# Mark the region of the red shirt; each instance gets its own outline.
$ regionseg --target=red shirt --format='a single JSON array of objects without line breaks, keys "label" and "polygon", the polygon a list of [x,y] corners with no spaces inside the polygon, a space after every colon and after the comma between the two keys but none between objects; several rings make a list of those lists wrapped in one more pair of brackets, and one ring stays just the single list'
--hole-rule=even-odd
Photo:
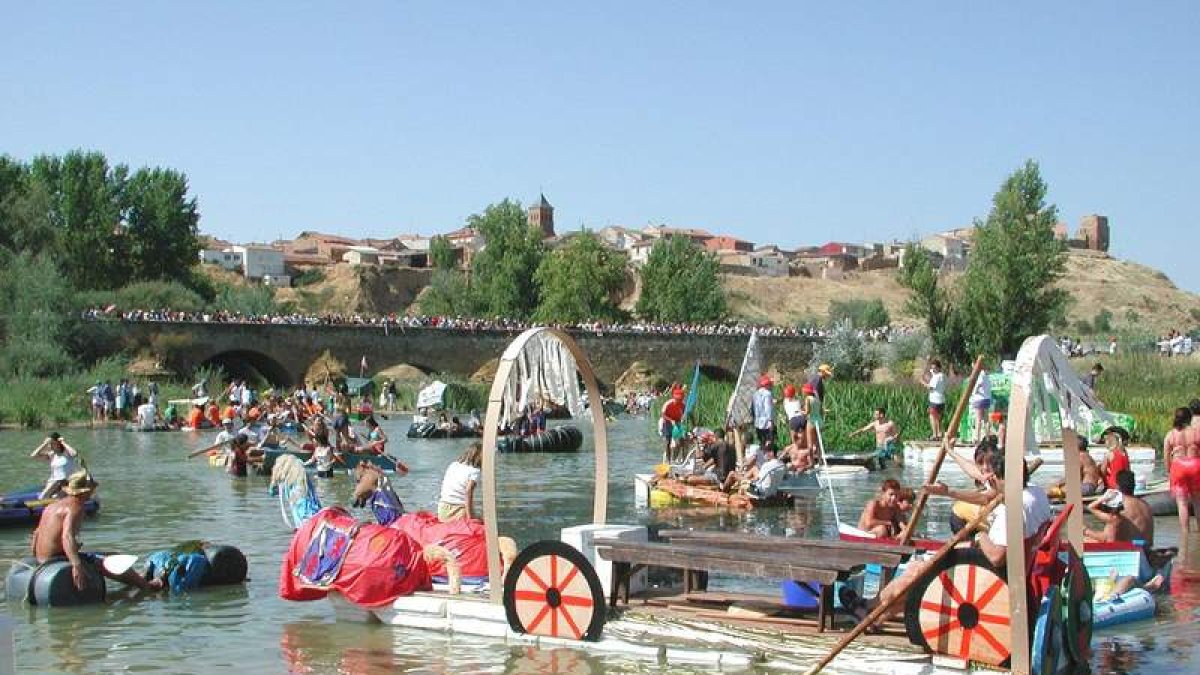
[{"label": "red shirt", "polygon": [[684,410],[683,402],[678,400],[672,399],[663,405],[662,413],[662,417],[676,423],[682,421]]},{"label": "red shirt", "polygon": [[1117,489],[1116,476],[1120,471],[1127,470],[1131,468],[1128,456],[1124,449],[1115,449],[1111,452],[1112,456],[1108,462],[1105,480],[1107,487],[1111,489]]}]

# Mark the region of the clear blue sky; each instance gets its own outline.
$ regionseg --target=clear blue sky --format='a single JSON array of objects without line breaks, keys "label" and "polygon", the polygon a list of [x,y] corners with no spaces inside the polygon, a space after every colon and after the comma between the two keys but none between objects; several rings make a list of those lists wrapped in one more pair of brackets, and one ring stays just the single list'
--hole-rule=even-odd
[{"label": "clear blue sky", "polygon": [[542,189],[555,206],[558,229],[655,223],[699,227],[786,247],[828,241],[902,238],[963,225],[984,214],[1004,176],[1028,158],[1039,160],[1063,219],[1073,228],[1087,212],[1109,215],[1115,255],[1158,266],[1185,288],[1200,292],[1195,194],[1200,178],[1200,87],[1200,2],[974,3],[491,2],[203,3],[132,2],[6,3],[0,56],[0,151],[23,159],[78,148],[98,149],[117,162],[170,166],[185,171],[200,202],[203,231],[238,241],[267,240],[312,229],[358,236],[447,231],[487,204],[511,196],[529,204]]}]

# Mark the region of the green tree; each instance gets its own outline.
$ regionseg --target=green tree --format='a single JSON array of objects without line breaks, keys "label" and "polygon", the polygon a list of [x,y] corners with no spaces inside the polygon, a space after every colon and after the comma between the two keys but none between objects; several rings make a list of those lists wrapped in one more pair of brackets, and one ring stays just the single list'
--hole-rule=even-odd
[{"label": "green tree", "polygon": [[534,276],[544,254],[541,230],[528,224],[524,210],[519,202],[507,199],[499,203],[490,205],[480,214],[472,215],[468,220],[468,226],[473,228],[484,238],[484,248],[473,257],[470,282],[471,310],[482,315],[524,318],[529,316],[539,304]]},{"label": "green tree", "polygon": [[457,270],[436,269],[433,273],[430,284],[418,298],[422,314],[440,316],[471,316],[475,314],[465,276]]},{"label": "green tree", "polygon": [[54,377],[66,373],[75,365],[64,344],[75,314],[71,312],[72,290],[49,256],[42,254],[0,252],[0,374],[29,377]]},{"label": "green tree", "polygon": [[533,317],[539,321],[572,323],[593,320],[615,320],[620,316],[620,311],[615,300],[625,281],[626,256],[606,247],[594,233],[586,231],[570,238],[567,244],[544,257],[535,275],[541,298],[540,304]]},{"label": "green tree", "polygon": [[706,252],[681,234],[657,240],[640,272],[642,289],[635,310],[640,317],[661,322],[681,322],[712,321],[722,319],[726,310],[725,299],[718,276],[719,264],[715,255]]},{"label": "green tree", "polygon": [[993,206],[985,222],[976,222],[970,261],[962,282],[961,301],[957,307],[972,350],[993,357],[1014,355],[1026,337],[1045,332],[1059,312],[1069,296],[1054,284],[1062,276],[1065,265],[1065,245],[1055,238],[1053,228],[1058,219],[1056,206],[1045,204],[1047,188],[1036,162],[1031,160],[1007,178],[993,199]]},{"label": "green tree", "polygon": [[119,197],[129,171],[124,165],[110,167],[104,155],[98,152],[72,151],[61,157],[40,156],[31,161],[29,169],[32,182],[47,192],[49,199],[49,220],[54,229],[56,243],[55,250],[58,266],[76,288],[85,289],[117,288],[128,280],[129,266],[120,220]]},{"label": "green tree", "polygon": [[905,307],[909,313],[924,320],[931,340],[934,353],[950,363],[963,365],[970,360],[965,348],[961,324],[954,310],[949,291],[942,284],[942,279],[934,268],[928,251],[916,243],[909,243],[903,254],[903,264],[899,273],[899,282],[911,291]]},{"label": "green tree", "polygon": [[147,280],[179,279],[182,272],[196,263],[200,247],[198,231],[199,216],[195,197],[188,198],[188,183],[185,175],[174,170],[157,168],[148,169],[143,168],[135,172],[124,185],[121,196],[125,237],[128,241],[127,250],[133,278]]},{"label": "green tree", "polygon": [[429,247],[429,260],[434,268],[440,270],[452,270],[457,268],[457,255],[452,245],[446,237],[440,236],[436,236],[431,239]]},{"label": "green tree", "polygon": [[1105,333],[1113,331],[1112,322],[1113,316],[1112,312],[1106,309],[1101,309],[1095,316],[1092,322],[1093,330],[1097,333]]},{"label": "green tree", "polygon": [[881,299],[869,299],[854,298],[845,300],[831,300],[829,308],[830,324],[838,324],[848,321],[854,329],[872,329],[886,327],[890,322],[890,317]]}]

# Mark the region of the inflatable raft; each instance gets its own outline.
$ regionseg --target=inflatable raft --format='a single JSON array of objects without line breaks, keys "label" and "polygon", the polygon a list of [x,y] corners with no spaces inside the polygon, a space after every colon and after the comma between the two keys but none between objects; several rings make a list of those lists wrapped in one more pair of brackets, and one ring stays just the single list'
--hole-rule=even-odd
[{"label": "inflatable raft", "polygon": [[479,432],[474,430],[462,428],[453,432],[438,428],[437,424],[433,422],[423,422],[419,423],[413,423],[409,428],[406,434],[407,438],[430,439],[467,438],[478,438],[483,435]]},{"label": "inflatable raft", "polygon": [[[33,557],[14,562],[6,578],[6,593],[9,600],[22,600],[34,606],[63,607],[105,602],[107,590],[105,580],[99,566],[102,556],[85,557],[84,575],[85,583],[81,590],[74,585],[71,563],[64,557],[55,558],[39,564]],[[163,577],[171,591],[181,592],[201,587],[242,583],[246,579],[248,568],[246,559],[240,550],[232,546],[191,542],[171,550],[151,553],[145,575],[152,577]]]},{"label": "inflatable raft", "polygon": [[501,453],[542,453],[573,452],[578,450],[582,443],[582,433],[577,427],[567,425],[552,428],[529,436],[505,436],[497,439],[497,451]]},{"label": "inflatable raft", "polygon": [[[44,508],[55,500],[51,499],[37,499],[42,488],[35,487],[0,495],[0,526],[36,525]],[[100,509],[100,502],[93,496],[85,502],[84,509],[86,515],[93,515]]]},{"label": "inflatable raft", "polygon": [[[353,453],[343,452],[338,455],[342,462],[334,462],[335,469],[344,469],[351,470],[360,463],[365,462],[372,464],[386,471],[395,471],[399,461],[387,455],[380,455],[372,453]],[[291,449],[269,448],[264,448],[264,456],[261,470],[266,473],[271,472],[277,459],[284,455],[291,455],[303,461],[311,459],[311,452]]]}]

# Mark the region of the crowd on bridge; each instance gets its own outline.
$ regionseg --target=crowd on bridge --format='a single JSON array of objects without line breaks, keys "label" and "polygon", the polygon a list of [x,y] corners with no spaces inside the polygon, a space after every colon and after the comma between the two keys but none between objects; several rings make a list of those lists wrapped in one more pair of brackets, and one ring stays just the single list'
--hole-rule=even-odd
[{"label": "crowd on bridge", "polygon": [[[293,313],[264,315],[235,313],[224,311],[181,311],[169,309],[139,309],[119,310],[111,306],[87,309],[81,314],[84,320],[165,323],[203,323],[359,327],[398,331],[428,329],[468,332],[492,332],[517,333],[532,327],[549,325],[576,333],[608,334],[687,335],[718,336],[748,336],[753,332],[769,337],[825,338],[830,329],[816,326],[776,326],[737,321],[714,323],[668,323],[636,320],[626,323],[593,321],[587,322],[546,324],[505,317],[486,318],[414,315],[320,314]],[[888,341],[895,336],[911,332],[907,327],[886,327],[859,331],[861,337],[874,341]]]}]

